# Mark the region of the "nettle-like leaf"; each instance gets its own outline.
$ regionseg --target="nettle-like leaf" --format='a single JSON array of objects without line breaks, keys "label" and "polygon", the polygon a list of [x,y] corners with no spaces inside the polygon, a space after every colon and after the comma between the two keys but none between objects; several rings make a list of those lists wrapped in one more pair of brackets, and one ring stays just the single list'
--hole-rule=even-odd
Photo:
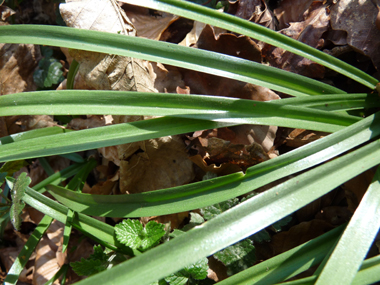
[{"label": "nettle-like leaf", "polygon": [[208,258],[204,258],[191,265],[186,267],[180,271],[170,275],[170,276],[166,277],[165,280],[167,282],[171,285],[182,285],[187,284],[190,279],[201,280],[206,278],[207,276],[207,270],[209,269],[208,264]]},{"label": "nettle-like leaf", "polygon": [[123,222],[115,226],[116,238],[122,243],[132,248],[142,250],[140,251],[145,251],[153,247],[158,244],[160,240],[165,234],[164,225],[153,221],[148,222],[144,228],[142,224],[137,220],[128,219],[121,221]]},{"label": "nettle-like leaf", "polygon": [[283,227],[289,224],[292,219],[292,216],[287,216],[271,225],[272,228],[277,232],[281,231]]},{"label": "nettle-like leaf", "polygon": [[90,255],[90,257],[86,259],[85,258],[81,258],[81,260],[76,262],[71,262],[70,265],[76,274],[80,276],[89,276],[95,274],[104,270],[108,267],[109,263],[107,254],[103,251],[102,247],[100,245],[98,246],[94,246],[94,253]]},{"label": "nettle-like leaf", "polygon": [[201,213],[203,216],[205,220],[209,220],[220,214],[225,211],[239,204],[239,200],[238,198],[234,198],[226,201],[209,206],[201,209]]},{"label": "nettle-like leaf", "polygon": [[21,200],[25,193],[25,190],[27,186],[31,183],[31,178],[26,176],[28,175],[24,172],[20,174],[20,175],[15,182],[11,191],[12,203],[12,205],[10,211],[10,215],[12,224],[16,230],[19,230],[22,222],[20,216],[24,207],[25,207],[25,203]]},{"label": "nettle-like leaf", "polygon": [[256,260],[255,249],[250,239],[246,239],[231,246],[230,246],[223,250],[214,254],[214,257],[223,263],[227,268],[227,274],[232,275],[246,269],[254,264]]}]

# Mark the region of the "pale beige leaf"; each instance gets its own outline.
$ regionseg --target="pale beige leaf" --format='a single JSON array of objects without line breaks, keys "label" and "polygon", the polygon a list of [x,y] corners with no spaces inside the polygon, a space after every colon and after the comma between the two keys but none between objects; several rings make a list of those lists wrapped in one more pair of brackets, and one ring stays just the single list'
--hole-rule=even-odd
[{"label": "pale beige leaf", "polygon": [[135,36],[135,29],[123,11],[113,0],[66,0],[66,3],[60,5],[60,10],[62,17],[67,25],[68,26],[83,29],[102,31],[106,31],[112,33],[119,33]]}]

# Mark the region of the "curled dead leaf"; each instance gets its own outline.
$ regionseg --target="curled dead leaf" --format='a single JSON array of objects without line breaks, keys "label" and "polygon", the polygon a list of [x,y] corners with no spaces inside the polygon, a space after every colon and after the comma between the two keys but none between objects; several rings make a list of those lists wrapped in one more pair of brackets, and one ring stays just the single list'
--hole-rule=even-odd
[{"label": "curled dead leaf", "polygon": [[139,193],[182,185],[190,182],[194,179],[194,174],[192,162],[188,158],[185,146],[180,137],[175,136],[171,137],[165,137],[153,140],[144,141],[144,150],[140,148],[137,152],[128,158],[120,161],[120,191],[123,193]]}]

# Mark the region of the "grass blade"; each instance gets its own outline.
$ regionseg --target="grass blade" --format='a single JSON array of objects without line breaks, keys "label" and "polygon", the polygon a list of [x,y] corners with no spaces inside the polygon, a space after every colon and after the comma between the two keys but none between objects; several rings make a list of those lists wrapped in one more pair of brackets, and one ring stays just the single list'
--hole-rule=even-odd
[{"label": "grass blade", "polygon": [[16,284],[21,273],[26,264],[29,260],[30,257],[43,235],[49,227],[53,219],[48,216],[44,216],[27,241],[14,262],[8,273],[6,279],[5,277],[4,284],[7,285]]},{"label": "grass blade", "polygon": [[[339,115],[327,112],[292,106],[275,102],[288,100],[277,100],[269,102],[264,102],[217,96],[193,95],[158,93],[108,91],[63,90],[65,91],[48,91],[13,94],[0,97],[0,111],[4,116],[19,115],[35,115],[39,114],[54,115],[70,114],[75,115],[89,114],[136,115],[170,116],[183,117],[191,119],[207,120],[230,123],[274,125],[292,127],[302,124],[305,129],[318,129],[326,131],[334,129],[331,125],[346,126],[360,120],[360,118],[346,115]],[[373,98],[374,102],[380,103],[379,98]],[[301,120],[312,122],[309,126]],[[319,97],[321,101],[325,96]]]},{"label": "grass blade", "polygon": [[[253,234],[325,194],[347,180],[372,167],[380,162],[380,141],[376,141],[357,150],[311,170],[273,188],[259,195],[255,196],[182,235],[143,254],[109,270],[95,275],[79,282],[78,284],[93,284],[93,282],[103,283],[112,278],[114,283],[135,284],[148,284],[175,272],[192,263],[202,258],[210,255],[232,244]],[[149,276],[143,273],[150,272]]]},{"label": "grass blade", "polygon": [[249,285],[253,284],[257,285],[262,284],[274,284],[292,277],[320,263],[335,243],[343,230],[342,226],[339,227],[324,234],[319,237],[305,243],[285,252],[236,274],[218,283],[220,285]]},{"label": "grass blade", "polygon": [[374,90],[378,81],[374,78],[362,71],[340,60],[300,42],[252,22],[224,13],[199,5],[194,4],[187,1],[171,0],[123,0],[123,2],[154,9],[178,15],[183,17],[192,19],[215,26],[220,27],[233,32],[239,33],[284,49],[312,60],[344,75]]},{"label": "grass blade", "polygon": [[[78,212],[98,216],[121,217],[134,217],[160,215],[190,210],[206,206],[242,195],[276,180],[309,168],[334,157],[367,141],[380,134],[380,115],[376,114],[342,130],[298,149],[270,160],[248,168],[245,177],[241,172],[213,179],[182,186],[138,194],[115,196],[93,195],[77,193],[58,187],[48,186],[51,193],[57,200]],[[254,180],[254,186],[251,185]]]},{"label": "grass blade", "polygon": [[89,30],[84,30],[65,27],[32,25],[9,25],[0,27],[0,43],[24,43],[57,46],[126,56],[154,61],[221,76],[259,85],[295,96],[326,94],[347,93],[339,89],[312,79],[279,69],[242,59],[213,52],[181,46],[169,43],[140,38]]},{"label": "grass blade", "polygon": [[338,244],[318,278],[316,284],[326,284],[326,282],[334,284],[351,284],[365,257],[380,227],[380,169],[378,169],[372,183],[362,199]]}]

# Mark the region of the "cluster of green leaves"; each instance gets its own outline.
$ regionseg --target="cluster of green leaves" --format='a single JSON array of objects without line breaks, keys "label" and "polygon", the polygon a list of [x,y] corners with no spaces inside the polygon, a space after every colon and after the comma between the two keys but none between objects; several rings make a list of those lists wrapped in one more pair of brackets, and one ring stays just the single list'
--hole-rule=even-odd
[{"label": "cluster of green leaves", "polygon": [[[99,91],[43,91],[0,96],[0,113],[4,116],[41,114],[58,115],[110,114],[115,115],[155,115],[164,117],[150,120],[77,131],[69,131],[56,128],[36,130],[0,138],[0,162],[62,154],[69,157],[76,163],[55,175],[47,168],[50,177],[32,188],[9,177],[5,178],[9,190],[20,184],[23,189],[14,199],[36,208],[47,215],[36,228],[8,274],[5,284],[15,284],[31,253],[53,218],[65,224],[64,247],[68,242],[71,228],[75,228],[110,250],[133,257],[114,267],[108,253],[96,249],[97,255],[105,262],[95,265],[97,269],[112,267],[79,282],[79,284],[103,283],[126,284],[149,284],[179,273],[172,279],[181,282],[204,276],[204,270],[189,272],[189,267],[200,262],[195,268],[202,268],[205,258],[260,232],[348,180],[380,163],[380,113],[370,114],[367,118],[355,117],[348,110],[364,111],[380,106],[380,100],[376,93],[349,94],[335,87],[291,73],[230,56],[145,39],[86,30],[34,25],[0,26],[0,41],[6,43],[26,43],[66,47],[140,58],[222,76],[266,87],[298,97],[270,102],[255,102],[239,99],[189,95]],[[205,129],[231,126],[240,124],[258,124],[326,131],[333,134],[303,147],[247,169],[246,173],[237,173],[187,185],[145,193],[115,197],[84,194],[80,191],[92,162],[77,157],[74,152]],[[295,281],[304,284],[367,284],[379,281],[380,256],[364,260],[380,226],[379,172],[377,173],[349,224],[343,228],[339,228],[275,257],[246,269],[218,283],[221,284],[272,284],[285,281],[314,266],[319,266],[313,276]],[[374,90],[378,81],[365,73],[331,56],[256,24],[185,1],[173,0],[130,0],[131,3],[197,20],[280,47],[330,68]],[[139,242],[127,246],[118,240],[115,228],[90,217],[90,215],[109,217],[136,217],[162,215],[205,207],[238,197],[289,175],[295,176],[265,192],[232,205],[230,209],[158,246],[141,253],[153,241],[147,242],[150,231],[136,225],[131,227],[139,236]],[[81,175],[68,188],[60,187],[59,183],[80,171]],[[60,203],[40,194],[47,189]],[[245,253],[252,247],[245,242]]]},{"label": "cluster of green leaves", "polygon": [[[160,241],[166,234],[165,225],[150,220],[144,227],[138,220],[127,219],[116,225],[115,230],[116,237],[122,244],[142,252],[146,251],[158,245]],[[83,258],[79,261],[70,263],[71,266],[76,273],[80,276],[89,276],[111,268],[115,265],[127,260],[125,256],[119,253],[111,251],[107,248],[103,251],[102,247],[99,245],[94,247],[94,253],[87,259]],[[186,267],[179,271],[170,275],[165,278],[150,285],[159,284],[181,285],[190,284],[196,280],[201,280],[207,278],[208,262],[207,258],[204,258],[199,261]],[[177,236],[179,232],[183,235],[183,231],[177,231]]]}]

